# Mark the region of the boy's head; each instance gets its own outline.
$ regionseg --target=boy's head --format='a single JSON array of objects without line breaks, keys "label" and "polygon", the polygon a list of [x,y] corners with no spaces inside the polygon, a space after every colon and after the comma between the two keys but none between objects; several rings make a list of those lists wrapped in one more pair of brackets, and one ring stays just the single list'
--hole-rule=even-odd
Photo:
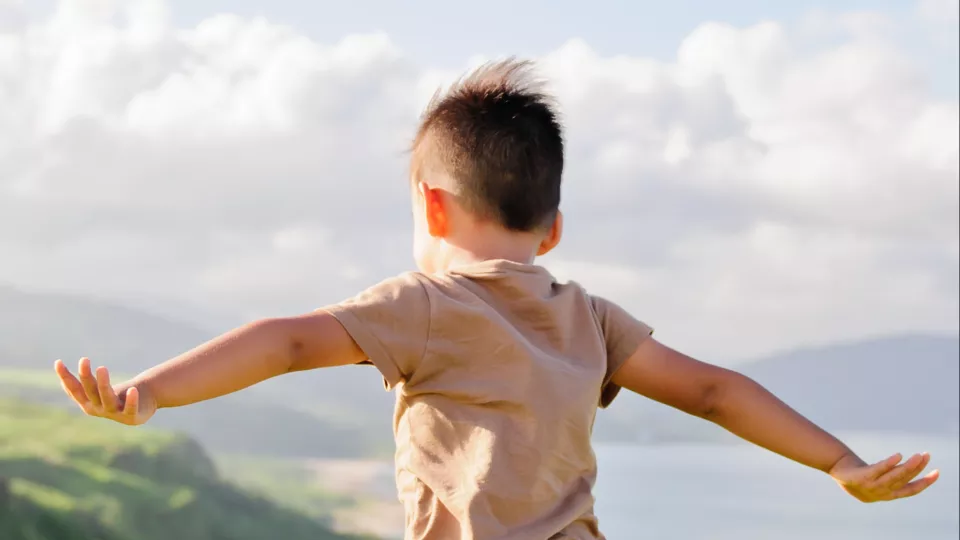
[{"label": "boy's head", "polygon": [[434,96],[424,113],[413,144],[411,166],[415,221],[415,257],[421,270],[431,272],[443,269],[463,258],[532,258],[547,252],[558,243],[561,231],[560,192],[564,160],[562,129],[550,98],[542,91],[540,83],[531,76],[531,63],[509,60],[484,65],[457,82],[445,93]]}]

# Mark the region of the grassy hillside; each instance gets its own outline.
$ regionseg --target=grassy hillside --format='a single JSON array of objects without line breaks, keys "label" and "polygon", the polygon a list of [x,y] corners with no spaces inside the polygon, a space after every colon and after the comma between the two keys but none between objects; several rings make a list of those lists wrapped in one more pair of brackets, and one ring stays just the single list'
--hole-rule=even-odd
[{"label": "grassy hillside", "polygon": [[[351,415],[335,409],[312,411],[303,403],[301,409],[281,404],[278,396],[275,400],[252,390],[183,408],[165,410],[150,421],[153,427],[186,433],[213,452],[280,457],[307,457],[352,458],[391,455],[392,442],[388,411],[386,425],[378,429],[350,424]],[[0,397],[73,409],[73,405],[64,394],[52,369],[3,368],[0,364]],[[123,375],[116,375],[115,380],[123,380]]]},{"label": "grassy hillside", "polygon": [[0,401],[0,538],[32,540],[145,540],[179,538],[186,540],[236,540],[274,538],[314,540],[346,538],[331,531],[318,520],[255,497],[218,478],[214,464],[192,439],[148,429],[127,427],[78,416],[59,409],[13,401]]}]

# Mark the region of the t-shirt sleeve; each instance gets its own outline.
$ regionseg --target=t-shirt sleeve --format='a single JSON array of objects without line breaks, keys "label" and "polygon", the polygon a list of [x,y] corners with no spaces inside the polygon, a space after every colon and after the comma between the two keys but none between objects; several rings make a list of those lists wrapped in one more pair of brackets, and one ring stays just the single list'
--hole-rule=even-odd
[{"label": "t-shirt sleeve", "polygon": [[641,343],[653,334],[653,328],[635,318],[617,304],[600,297],[592,296],[591,301],[599,322],[605,343],[607,358],[607,368],[601,391],[599,407],[606,408],[620,392],[620,387],[610,380],[616,372],[637,349]]},{"label": "t-shirt sleeve", "polygon": [[409,379],[417,368],[425,352],[430,324],[430,306],[425,287],[415,274],[408,273],[383,281],[353,297],[337,304],[323,308],[337,319],[351,336],[370,361],[382,373],[386,390],[391,390],[398,384]]}]

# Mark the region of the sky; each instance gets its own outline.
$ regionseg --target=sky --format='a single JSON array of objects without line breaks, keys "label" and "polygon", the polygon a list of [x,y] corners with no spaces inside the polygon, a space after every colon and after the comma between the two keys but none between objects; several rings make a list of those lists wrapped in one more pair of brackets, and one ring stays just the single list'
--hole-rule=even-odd
[{"label": "sky", "polygon": [[341,300],[391,275],[413,269],[405,151],[422,107],[433,92],[484,60],[513,55],[534,59],[559,102],[569,144],[562,202],[567,230],[559,248],[541,262],[557,275],[617,301],[657,329],[660,339],[698,357],[723,363],[784,349],[903,332],[957,333],[960,325],[960,199],[958,72],[958,4],[956,0],[791,2],[677,0],[671,3],[542,1],[477,3],[357,1],[353,2],[96,0],[0,0],[0,282],[28,290],[67,292],[108,299],[219,329],[257,317],[298,313]]}]

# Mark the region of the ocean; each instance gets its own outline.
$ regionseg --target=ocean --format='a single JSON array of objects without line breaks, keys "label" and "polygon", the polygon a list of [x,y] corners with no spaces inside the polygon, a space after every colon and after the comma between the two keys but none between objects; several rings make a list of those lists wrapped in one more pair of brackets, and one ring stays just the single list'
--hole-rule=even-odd
[{"label": "ocean", "polygon": [[941,469],[941,480],[915,498],[885,503],[863,504],[846,494],[827,476],[750,445],[673,445],[651,446],[627,445],[598,445],[599,478],[595,491],[602,532],[611,540],[957,540],[960,536],[960,441],[956,438],[858,434],[842,438],[868,461],[879,460],[899,451],[905,455],[926,450],[932,454],[931,468]]}]

